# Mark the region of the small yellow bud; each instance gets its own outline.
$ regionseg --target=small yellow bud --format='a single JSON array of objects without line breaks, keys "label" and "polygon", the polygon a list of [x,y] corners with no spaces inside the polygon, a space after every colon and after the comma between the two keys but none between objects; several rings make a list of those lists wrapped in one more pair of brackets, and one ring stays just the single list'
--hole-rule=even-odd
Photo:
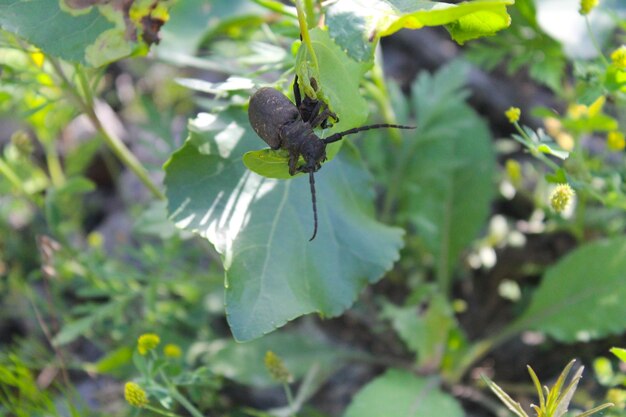
[{"label": "small yellow bud", "polygon": [[571,201],[575,194],[575,192],[570,186],[570,185],[565,183],[557,185],[553,191],[550,197],[550,202],[551,206],[555,212],[560,213],[564,211]]},{"label": "small yellow bud", "polygon": [[589,114],[589,109],[586,105],[580,104],[573,104],[568,107],[568,114],[571,118],[575,119],[579,119],[583,117],[587,117]]},{"label": "small yellow bud", "polygon": [[124,395],[127,402],[132,406],[136,407],[141,408],[147,405],[148,401],[146,393],[137,383],[131,382],[126,382],[124,389]]},{"label": "small yellow bud", "polygon": [[518,122],[521,114],[521,110],[519,108],[515,107],[510,107],[505,113],[505,114],[508,119],[510,123],[513,123]]},{"label": "small yellow bud", "polygon": [[266,368],[270,374],[273,379],[284,384],[292,381],[292,376],[287,368],[281,358],[271,351],[267,351],[265,356],[264,361]]},{"label": "small yellow bud", "polygon": [[87,242],[90,247],[95,248],[100,248],[103,246],[104,242],[104,237],[101,233],[97,232],[92,232],[87,235]]},{"label": "small yellow bud", "polygon": [[150,351],[156,348],[160,342],[160,339],[158,335],[150,333],[141,335],[138,339],[138,350],[141,355],[146,355]]},{"label": "small yellow bud", "polygon": [[522,176],[522,172],[521,165],[515,160],[511,159],[507,159],[505,166],[506,172],[510,180],[513,185],[518,186],[521,182]]},{"label": "small yellow bud", "polygon": [[166,344],[164,348],[164,355],[167,357],[174,358],[178,358],[182,356],[182,351],[180,347],[178,345],[174,344]]},{"label": "small yellow bud", "polygon": [[622,46],[611,53],[611,59],[613,64],[620,69],[626,69],[626,45],[622,45]]},{"label": "small yellow bud", "polygon": [[582,15],[586,15],[590,13],[592,9],[596,7],[598,3],[599,0],[581,0],[580,3],[580,8],[579,13]]},{"label": "small yellow bud", "polygon": [[616,152],[624,150],[626,146],[626,142],[625,135],[621,132],[617,131],[613,131],[608,133],[607,138],[607,148],[611,151]]}]

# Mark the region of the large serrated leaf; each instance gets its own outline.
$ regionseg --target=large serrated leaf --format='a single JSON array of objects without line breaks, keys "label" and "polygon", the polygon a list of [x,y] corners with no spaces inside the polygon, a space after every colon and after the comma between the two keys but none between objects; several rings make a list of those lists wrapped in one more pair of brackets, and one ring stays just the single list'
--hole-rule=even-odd
[{"label": "large serrated leaf", "polygon": [[491,136],[485,124],[464,101],[466,94],[461,88],[465,79],[464,67],[458,65],[450,65],[433,76],[422,74],[413,86],[413,99],[417,117],[417,141],[407,141],[405,154],[411,165],[407,167],[406,191],[401,200],[401,207],[408,220],[416,227],[417,234],[436,259],[436,270],[442,284],[449,286],[451,273],[458,261],[459,255],[476,236],[489,214],[491,200],[495,190],[494,181],[495,159],[491,145]]},{"label": "large serrated leaf", "polygon": [[569,254],[547,271],[528,308],[513,326],[518,329],[531,329],[544,332],[558,340],[565,342],[593,339],[621,333],[626,329],[626,243],[626,238],[621,237],[613,239],[585,244]]},{"label": "large serrated leaf", "polygon": [[391,369],[365,386],[356,396],[346,411],[343,417],[379,417],[383,416],[404,417],[419,417],[426,416],[449,417],[461,417],[465,415],[457,401],[451,396],[440,390],[435,379],[422,378],[405,371]]},{"label": "large serrated leaf", "polygon": [[22,38],[41,49],[44,53],[70,61],[97,67],[128,56],[144,44],[136,39],[141,31],[141,13],[149,14],[148,6],[136,9],[136,22],[127,16],[128,11],[116,4],[104,1],[98,6],[72,8],[69,4],[59,0],[0,0],[0,28]]},{"label": "large serrated leaf", "polygon": [[436,26],[445,25],[454,40],[462,44],[468,40],[491,35],[509,26],[510,19],[505,6],[514,4],[514,0],[478,0],[453,4],[441,2],[421,0],[414,1],[406,0],[342,0],[330,6],[327,13],[327,22],[331,37],[355,59],[361,61],[371,60],[378,38],[390,35],[403,28],[418,29],[427,26]]},{"label": "large serrated leaf", "polygon": [[166,180],[169,213],[178,227],[193,231],[208,239],[222,256],[226,273],[226,303],[227,317],[233,333],[238,340],[249,340],[267,333],[301,315],[314,312],[329,316],[338,315],[351,305],[362,288],[369,282],[376,282],[392,265],[402,244],[402,230],[382,225],[373,218],[372,191],[370,180],[353,148],[348,146],[342,154],[316,174],[319,226],[317,238],[309,243],[313,225],[308,176],[302,176],[288,181],[263,178],[247,170],[240,159],[244,153],[264,144],[249,127],[246,115],[241,109],[230,109],[217,116],[201,115],[190,124],[190,137],[166,164]]}]

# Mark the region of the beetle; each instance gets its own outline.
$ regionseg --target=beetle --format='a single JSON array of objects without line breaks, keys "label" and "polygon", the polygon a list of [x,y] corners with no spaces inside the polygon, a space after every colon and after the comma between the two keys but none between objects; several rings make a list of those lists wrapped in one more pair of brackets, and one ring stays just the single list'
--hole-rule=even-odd
[{"label": "beetle", "polygon": [[[284,149],[289,153],[288,167],[290,176],[301,172],[308,173],[311,192],[314,221],[314,230],[310,242],[316,237],[318,226],[314,173],[320,169],[322,164],[326,159],[326,146],[331,143],[337,142],[347,135],[372,129],[383,128],[414,129],[416,127],[391,124],[373,124],[350,129],[332,135],[326,138],[319,138],[312,129],[319,127],[327,127],[331,118],[338,122],[337,116],[329,109],[327,104],[322,101],[306,97],[302,101],[296,76],[294,83],[294,97],[296,101],[295,105],[281,92],[273,88],[267,87],[261,88],[254,93],[250,99],[248,113],[250,124],[259,137],[265,141],[273,150]],[[304,160],[304,164],[300,166],[296,165],[301,155]],[[316,84],[311,78],[311,83],[315,88]]]}]

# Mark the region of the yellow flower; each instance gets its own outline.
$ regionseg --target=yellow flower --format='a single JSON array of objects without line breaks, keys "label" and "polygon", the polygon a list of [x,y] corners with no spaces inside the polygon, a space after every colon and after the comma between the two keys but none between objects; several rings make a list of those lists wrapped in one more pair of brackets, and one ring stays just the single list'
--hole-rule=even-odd
[{"label": "yellow flower", "polygon": [[551,206],[555,212],[560,213],[568,206],[575,194],[575,192],[570,185],[565,183],[557,185],[553,191],[550,197],[550,202]]},{"label": "yellow flower", "polygon": [[166,344],[164,348],[164,355],[167,357],[174,358],[178,358],[182,356],[182,351],[180,347],[178,345],[174,344]]},{"label": "yellow flower", "polygon": [[505,113],[506,117],[508,118],[509,122],[514,123],[518,121],[520,117],[521,113],[520,109],[516,107],[510,107]]},{"label": "yellow flower", "polygon": [[582,15],[586,15],[590,13],[592,9],[596,7],[598,3],[599,0],[581,0],[580,3],[580,8],[579,13]]},{"label": "yellow flower", "polygon": [[156,348],[160,342],[160,339],[158,335],[150,333],[141,335],[138,339],[138,350],[141,355],[145,355],[148,352]]},{"label": "yellow flower", "polygon": [[608,133],[607,138],[607,146],[609,150],[616,152],[624,150],[626,146],[626,142],[625,135],[621,132],[617,131],[613,131]]},{"label": "yellow flower", "polygon": [[284,384],[292,381],[292,376],[287,368],[281,358],[271,351],[267,351],[265,356],[264,361],[266,368],[270,374],[273,379]]},{"label": "yellow flower", "polygon": [[131,382],[126,382],[124,389],[124,395],[127,402],[132,406],[141,408],[148,404],[148,401],[146,393],[137,383]]},{"label": "yellow flower", "polygon": [[626,69],[626,45],[622,45],[621,47],[612,52],[610,57],[612,61],[615,66],[621,69]]}]

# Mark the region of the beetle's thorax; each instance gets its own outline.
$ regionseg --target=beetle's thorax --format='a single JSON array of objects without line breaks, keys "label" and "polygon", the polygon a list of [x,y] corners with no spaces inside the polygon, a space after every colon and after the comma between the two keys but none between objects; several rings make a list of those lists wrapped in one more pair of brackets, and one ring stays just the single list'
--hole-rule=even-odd
[{"label": "beetle's thorax", "polygon": [[299,119],[282,126],[280,133],[281,134],[283,147],[291,153],[302,155],[306,163],[303,169],[304,172],[315,171],[321,166],[321,162],[326,159],[325,149],[326,145],[318,138],[309,124]]}]

